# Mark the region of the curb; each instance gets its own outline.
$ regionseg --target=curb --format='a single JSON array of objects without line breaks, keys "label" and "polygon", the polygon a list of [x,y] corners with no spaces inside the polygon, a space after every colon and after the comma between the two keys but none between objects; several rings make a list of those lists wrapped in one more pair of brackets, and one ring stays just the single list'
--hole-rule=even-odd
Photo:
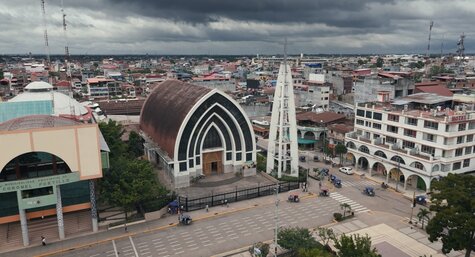
[{"label": "curb", "polygon": [[[149,233],[162,230],[173,227],[177,227],[178,223],[170,223],[170,224],[158,227],[136,232],[130,232],[125,234],[104,239],[95,242],[87,243],[58,250],[46,253],[35,255],[35,257],[41,257],[52,256],[60,254],[71,251],[102,244],[109,242],[113,240],[122,239],[127,237],[136,235]],[[256,204],[242,208],[237,209],[214,214],[201,217],[195,219],[192,221],[198,221],[208,219],[212,217],[215,217],[234,213],[250,209],[261,206],[265,206],[267,205],[274,204],[274,202],[267,203],[261,204]],[[302,201],[304,199],[316,198],[316,195],[310,192],[306,195],[301,197]],[[139,223],[146,222],[144,221]]]}]

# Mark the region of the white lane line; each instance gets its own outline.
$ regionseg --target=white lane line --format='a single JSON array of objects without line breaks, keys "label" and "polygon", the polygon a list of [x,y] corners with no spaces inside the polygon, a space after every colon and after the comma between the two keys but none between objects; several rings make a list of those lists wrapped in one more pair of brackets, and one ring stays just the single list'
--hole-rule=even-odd
[{"label": "white lane line", "polygon": [[231,240],[234,240],[240,238],[238,237],[230,237]]},{"label": "white lane line", "polygon": [[139,257],[137,250],[133,241],[130,235],[129,238],[131,243],[136,257]]},{"label": "white lane line", "polygon": [[95,255],[91,255],[88,257],[93,257],[101,255],[99,254],[93,254]]},{"label": "white lane line", "polygon": [[148,248],[148,245],[138,245],[137,243],[137,248],[141,249],[142,248]]},{"label": "white lane line", "polygon": [[183,251],[178,251],[180,252],[175,252],[175,255],[181,254],[185,252]]},{"label": "white lane line", "polygon": [[189,249],[191,250],[189,251],[193,251],[199,249],[199,247],[194,247]]},{"label": "white lane line", "polygon": [[202,246],[211,246],[213,244],[205,244]]},{"label": "white lane line", "polygon": [[135,244],[138,246],[145,245],[149,242],[140,242]]},{"label": "white lane line", "polygon": [[113,247],[114,251],[116,257],[119,257],[118,254],[115,242],[115,240],[112,240]]},{"label": "white lane line", "polygon": [[161,238],[157,238],[155,239],[150,240],[153,242],[160,241],[161,241]]}]

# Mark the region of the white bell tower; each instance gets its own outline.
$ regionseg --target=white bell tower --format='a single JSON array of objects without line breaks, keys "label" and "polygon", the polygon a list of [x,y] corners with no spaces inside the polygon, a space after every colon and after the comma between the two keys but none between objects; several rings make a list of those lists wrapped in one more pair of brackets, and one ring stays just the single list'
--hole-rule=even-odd
[{"label": "white bell tower", "polygon": [[287,43],[285,43],[284,52],[284,57],[283,61],[280,65],[276,87],[274,95],[270,128],[268,149],[267,158],[267,173],[271,173],[273,170],[277,170],[277,176],[280,178],[283,174],[296,177],[298,176],[298,153],[297,132],[295,108],[293,86],[290,67],[287,62],[287,56],[286,47]]}]

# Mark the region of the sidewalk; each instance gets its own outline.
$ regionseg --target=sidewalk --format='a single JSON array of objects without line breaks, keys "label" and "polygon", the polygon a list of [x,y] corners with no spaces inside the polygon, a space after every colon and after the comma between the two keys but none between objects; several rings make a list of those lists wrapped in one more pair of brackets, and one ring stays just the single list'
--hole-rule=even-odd
[{"label": "sidewalk", "polygon": [[[127,224],[127,233],[123,227],[92,233],[78,234],[69,237],[63,240],[50,241],[47,246],[42,246],[38,244],[27,247],[7,248],[0,247],[0,256],[49,256],[53,254],[58,254],[72,250],[109,242],[115,240],[144,233],[149,233],[177,226],[178,220],[178,215],[168,215],[163,218],[151,221],[142,221],[135,224]],[[193,221],[197,221],[234,213],[254,208],[259,206],[274,205],[276,199],[275,195],[271,195],[233,203],[229,204],[229,207],[223,206],[218,206],[210,207],[208,213],[205,209],[188,212],[186,213],[192,217]],[[303,193],[300,189],[278,194],[279,201],[286,201],[289,194],[298,192],[302,199],[315,197],[315,193]]]},{"label": "sidewalk", "polygon": [[[310,151],[299,151],[299,154],[306,157],[306,162],[300,163],[300,166],[313,170],[313,168],[328,168],[332,174],[338,174],[338,168],[328,164],[322,162],[324,154],[322,152]],[[389,189],[394,190],[402,194],[406,199],[412,199],[414,195],[425,195],[426,193],[425,191],[419,190],[414,191],[413,189],[404,189],[404,185],[400,182],[396,187],[396,184],[393,180],[388,182]],[[376,176],[369,176],[368,172],[361,171],[354,167],[350,165],[348,166],[353,167],[354,174],[360,176],[364,173],[364,178],[375,182],[380,184],[384,181],[386,184],[386,179],[382,177]],[[317,162],[313,162],[313,156],[317,155],[321,161]]]}]

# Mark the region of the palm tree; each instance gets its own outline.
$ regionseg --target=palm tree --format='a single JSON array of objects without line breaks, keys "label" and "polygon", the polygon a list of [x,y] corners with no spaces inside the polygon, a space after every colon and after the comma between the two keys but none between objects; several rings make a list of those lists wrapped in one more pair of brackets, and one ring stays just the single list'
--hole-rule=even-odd
[{"label": "palm tree", "polygon": [[422,229],[424,229],[424,224],[425,218],[428,219],[429,219],[429,216],[431,212],[427,209],[425,208],[421,208],[418,213],[417,215],[419,222],[421,222],[422,225]]},{"label": "palm tree", "polygon": [[346,215],[346,213],[350,213],[351,211],[351,207],[350,205],[346,203],[342,203],[341,205],[340,203],[340,206],[343,211],[343,217],[347,216]]}]

